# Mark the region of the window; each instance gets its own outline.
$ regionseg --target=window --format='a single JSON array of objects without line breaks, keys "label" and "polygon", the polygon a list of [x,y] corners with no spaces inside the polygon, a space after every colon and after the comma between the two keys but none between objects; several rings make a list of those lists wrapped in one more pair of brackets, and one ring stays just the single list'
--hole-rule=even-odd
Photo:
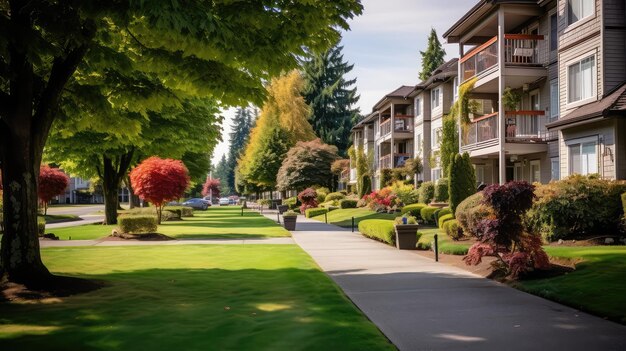
[{"label": "window", "polygon": [[540,161],[538,160],[532,160],[534,161],[530,161],[530,182],[532,183],[537,182],[541,182],[541,178]]},{"label": "window", "polygon": [[550,118],[553,119],[558,118],[559,112],[559,92],[558,79],[555,79],[550,82]]},{"label": "window", "polygon": [[586,142],[584,143],[573,144],[569,145],[569,166],[570,174],[575,174],[575,173],[583,175],[598,173],[597,142]]},{"label": "window", "polygon": [[434,168],[431,172],[432,177],[431,181],[435,182],[441,178],[441,169],[439,168],[435,169]]},{"label": "window", "polygon": [[558,25],[557,16],[558,15],[554,14],[550,16],[550,50],[552,51],[557,50],[558,46]]},{"label": "window", "polygon": [[584,18],[591,16],[594,12],[595,0],[568,0],[568,23],[572,24]]},{"label": "window", "polygon": [[421,116],[422,112],[422,108],[421,99],[420,97],[416,97],[415,100],[415,115],[417,116]]},{"label": "window", "polygon": [[440,88],[436,88],[436,89],[431,90],[431,109],[435,109],[435,108],[439,107],[440,103],[440,93],[441,89]]},{"label": "window", "polygon": [[595,90],[596,79],[595,56],[591,55],[581,60],[569,65],[567,70],[568,76],[568,85],[567,90],[568,96],[567,103],[574,103],[594,98],[596,89]]},{"label": "window", "polygon": [[454,100],[456,101],[458,97],[458,77],[454,77],[453,84],[453,92]]},{"label": "window", "polygon": [[435,129],[432,130],[431,141],[431,146],[434,148],[438,148],[439,146],[440,141],[442,133],[442,127]]},{"label": "window", "polygon": [[559,159],[558,157],[555,157],[551,158],[551,180],[559,180],[560,178],[560,164]]},{"label": "window", "polygon": [[417,152],[421,154],[423,145],[422,144],[422,134],[420,133],[421,134],[417,134],[416,141],[416,148]]}]

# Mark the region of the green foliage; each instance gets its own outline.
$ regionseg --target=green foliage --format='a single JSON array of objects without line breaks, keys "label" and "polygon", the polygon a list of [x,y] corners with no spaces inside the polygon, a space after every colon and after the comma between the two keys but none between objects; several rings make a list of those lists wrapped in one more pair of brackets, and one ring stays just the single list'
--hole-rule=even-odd
[{"label": "green foliage", "polygon": [[325,199],[326,203],[328,201],[332,201],[343,200],[345,197],[345,195],[339,192],[333,192],[326,195]]},{"label": "green foliage", "polygon": [[408,205],[407,205],[402,208],[401,211],[402,214],[408,213],[417,218],[422,219],[421,214],[421,209],[425,207],[427,207],[427,205],[422,203],[416,203]]},{"label": "green foliage", "polygon": [[357,200],[347,199],[342,199],[344,200],[340,200],[339,204],[341,209],[354,208],[358,207],[357,206]]},{"label": "green foliage", "polygon": [[520,104],[522,100],[522,94],[520,90],[514,90],[509,87],[506,87],[503,93],[502,98],[502,102],[506,111],[515,111],[519,109]]},{"label": "green foliage", "polygon": [[310,208],[305,210],[305,216],[306,218],[310,218],[320,215],[327,213],[330,211],[326,208]]},{"label": "green foliage", "polygon": [[245,149],[247,145],[251,130],[253,128],[256,118],[256,109],[254,110],[254,114],[247,108],[238,108],[233,119],[231,128],[230,139],[226,171],[226,184],[231,191],[236,191],[236,173],[237,161]]},{"label": "green foliage", "polygon": [[387,243],[391,245],[395,245],[395,238],[394,221],[390,220],[378,219],[367,219],[359,222],[358,227],[359,232],[365,236]]},{"label": "green foliage", "polygon": [[391,184],[393,180],[393,173],[392,169],[381,169],[380,172],[380,182],[381,188],[387,186]]},{"label": "green foliage", "polygon": [[408,219],[406,224],[418,224],[416,217],[412,216],[409,214],[402,214],[404,215],[395,218],[394,220],[394,224],[397,225],[402,225],[404,224],[403,219],[404,218]]},{"label": "green foliage", "polygon": [[438,218],[438,227],[442,229],[444,228],[444,223],[448,222],[446,221],[454,220],[454,216],[451,214],[450,213],[442,215],[440,211]]},{"label": "green foliage", "polygon": [[412,204],[417,202],[419,198],[419,194],[417,190],[411,185],[407,185],[400,181],[396,181],[390,185],[391,190],[402,203],[403,204]]},{"label": "green foliage", "polygon": [[459,147],[459,142],[458,125],[454,116],[450,115],[443,116],[442,129],[442,136],[440,139],[439,147],[440,147],[439,153],[442,171],[442,175],[448,176],[450,171],[450,165],[454,156],[458,153]]},{"label": "green foliage", "polygon": [[454,240],[459,240],[463,235],[463,233],[458,224],[458,221],[455,219],[449,219],[451,220],[446,220],[443,224],[443,232]]},{"label": "green foliage", "polygon": [[362,145],[359,145],[358,149],[351,148],[349,152],[351,159],[355,160],[356,168],[357,186],[357,190],[360,198],[367,194],[371,192],[371,178],[369,174],[370,168],[367,157],[365,153]]},{"label": "green foliage", "polygon": [[152,233],[156,232],[157,228],[157,217],[154,215],[123,215],[118,218],[118,224],[119,228],[122,233],[139,234],[148,233]]},{"label": "green foliage", "polygon": [[448,187],[449,189],[448,179],[446,178],[440,178],[437,182],[435,186],[434,199],[434,201],[439,202],[446,202],[449,200]]},{"label": "green foliage", "polygon": [[487,218],[493,214],[491,209],[487,206],[482,204],[483,198],[483,193],[479,192],[466,198],[458,205],[455,213],[455,217],[464,235],[470,237],[476,237],[480,235],[478,225],[482,220]]},{"label": "green foliage", "polygon": [[337,146],[339,155],[345,156],[349,143],[352,125],[359,113],[359,108],[353,108],[359,99],[355,85],[356,79],[346,80],[345,76],[352,71],[353,66],[345,62],[341,52],[344,47],[336,46],[323,53],[315,55],[303,63],[303,73],[306,83],[303,92],[305,100],[311,107],[312,113],[310,122],[314,130],[324,143]]},{"label": "green foliage", "polygon": [[186,206],[165,206],[164,209],[165,210],[173,212],[177,214],[179,218],[188,217],[192,217],[194,216],[194,212],[193,208]]},{"label": "green foliage", "polygon": [[289,210],[285,212],[281,215],[285,218],[290,217],[297,217],[298,213],[292,210]]},{"label": "green foliage", "polygon": [[434,243],[434,235],[438,233],[438,245],[440,253],[455,255],[466,255],[470,246],[470,243],[461,242],[457,242],[447,235],[440,233],[440,229],[427,229],[419,232],[421,235],[418,241],[417,248],[423,250],[432,250]]},{"label": "green foliage", "polygon": [[369,176],[365,175],[360,178],[359,194],[359,198],[361,198],[367,194],[371,193],[371,180]]},{"label": "green foliage", "polygon": [[439,211],[434,214],[436,223],[439,223],[439,219],[443,216],[448,214],[452,214],[452,212],[450,208],[448,207],[444,207],[446,208],[443,208]]},{"label": "green foliage", "polygon": [[421,174],[423,171],[423,165],[422,160],[419,156],[415,156],[414,158],[406,160],[405,164],[404,169],[405,174],[411,177],[415,175]]},{"label": "green foliage", "polygon": [[[308,187],[326,185],[332,181],[333,174],[331,170],[331,164],[338,159],[336,147],[331,145],[323,144],[320,139],[316,139],[308,142],[299,142],[288,151],[276,176],[276,183],[278,191],[296,190],[300,191]],[[321,202],[325,200],[322,197]]]},{"label": "green foliage", "polygon": [[452,106],[449,112],[449,115],[460,121],[461,126],[465,129],[469,126],[470,122],[469,114],[475,112],[478,108],[477,101],[470,99],[471,93],[474,88],[475,84],[477,80],[477,77],[474,77],[459,86],[458,97]]},{"label": "green foliage", "polygon": [[[157,215],[155,207],[145,207],[143,208],[135,208],[127,210],[120,211],[120,216],[135,216],[144,215],[155,216]],[[173,211],[169,210],[164,207],[161,216],[162,223],[163,222],[171,220],[181,220],[181,211]]]},{"label": "green foliage", "polygon": [[[625,215],[626,213],[626,193],[623,193],[621,196],[623,211]],[[0,209],[2,205],[1,203],[1,199],[0,201]]]},{"label": "green foliage", "polygon": [[621,194],[626,190],[626,186],[623,182],[603,180],[595,176],[588,176],[574,175],[565,179],[537,186],[535,192],[537,198],[527,216],[525,223],[533,231],[541,233],[548,240],[569,239],[579,239],[612,233],[619,233],[620,221],[623,214],[623,208],[620,199]]},{"label": "green foliage", "polygon": [[227,181],[229,173],[229,167],[228,162],[225,153],[220,160],[215,168],[215,171],[212,176],[220,181],[220,188],[219,188],[221,196],[227,196],[231,194],[231,189],[228,184]]},{"label": "green foliage", "polygon": [[40,237],[44,235],[45,233],[45,227],[46,223],[44,218],[40,216],[38,216],[37,219],[37,224],[38,234]]},{"label": "green foliage", "polygon": [[434,198],[435,194],[435,184],[430,181],[426,181],[428,182],[423,182],[418,190],[419,194],[419,203],[429,204]]},{"label": "green foliage", "polygon": [[282,204],[285,205],[289,206],[290,209],[294,209],[296,208],[298,204],[298,200],[296,196],[285,199],[282,200]]},{"label": "green foliage", "polygon": [[474,167],[473,167],[468,153],[464,153],[463,155],[457,154],[454,157],[450,169],[449,177],[450,181],[449,187],[450,205],[453,213],[455,212],[458,205],[464,200],[476,192],[476,179]]},{"label": "green foliage", "polygon": [[435,211],[440,210],[440,208],[428,206],[424,206],[420,211],[420,215],[423,220],[427,223],[431,224],[435,224],[435,222],[434,215]]},{"label": "green foliage", "polygon": [[425,51],[419,51],[422,59],[422,68],[419,74],[419,78],[423,81],[427,80],[435,69],[443,64],[446,53],[441,44],[439,40],[436,32],[434,28],[431,28],[431,31],[428,37],[428,42],[427,47]]}]

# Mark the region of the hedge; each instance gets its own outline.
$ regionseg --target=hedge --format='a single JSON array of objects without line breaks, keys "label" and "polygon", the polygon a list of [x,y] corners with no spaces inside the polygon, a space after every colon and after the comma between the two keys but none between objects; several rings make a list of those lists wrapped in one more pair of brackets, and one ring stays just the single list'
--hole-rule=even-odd
[{"label": "hedge", "polygon": [[393,173],[392,169],[385,168],[380,170],[380,182],[381,188],[385,187],[391,184],[391,183],[393,179]]},{"label": "hedge", "polygon": [[156,232],[157,228],[157,217],[153,215],[125,215],[118,218],[118,225],[121,232],[124,233],[138,234],[145,233],[152,233]]},{"label": "hedge", "polygon": [[364,236],[387,243],[391,245],[395,245],[395,232],[394,225],[392,220],[376,219],[368,219],[360,221],[358,225],[358,229]]},{"label": "hedge", "polygon": [[452,214],[452,212],[450,208],[448,207],[444,207],[446,208],[443,208],[439,211],[434,214],[434,218],[436,223],[439,223],[439,219],[443,216],[448,214]]},{"label": "hedge", "polygon": [[[481,220],[487,211],[487,207],[481,204],[483,197],[482,191],[466,198],[457,207],[455,213],[455,217],[466,236],[476,236],[477,232],[475,227],[479,220]],[[476,209],[480,207],[480,210]]]},{"label": "hedge", "polygon": [[356,208],[357,206],[357,200],[346,199],[342,199],[339,204],[342,209],[352,208]]},{"label": "hedge", "polygon": [[449,191],[449,186],[448,179],[446,178],[440,178],[435,186],[434,196],[434,200],[438,202],[448,202],[449,198],[448,189]]},{"label": "hedge", "polygon": [[440,215],[438,219],[438,227],[443,229],[443,226],[447,221],[454,220],[454,216],[450,213],[448,214]]},{"label": "hedge", "polygon": [[326,195],[324,202],[333,201],[341,200],[345,198],[345,195],[339,192],[333,192]]},{"label": "hedge", "polygon": [[178,217],[178,218],[189,217],[193,217],[193,208],[185,206],[166,206],[162,209],[175,213]]},{"label": "hedge", "polygon": [[462,232],[459,227],[458,222],[457,220],[453,219],[449,220],[448,220],[443,223],[443,232],[450,237],[455,240],[457,240],[463,236]]},{"label": "hedge", "polygon": [[[150,216],[152,215],[156,216],[156,211],[154,207],[146,207],[142,208],[135,208],[119,212],[119,216]],[[162,212],[162,222],[172,220],[172,219],[177,220],[181,220],[181,211],[173,211],[165,208]]]},{"label": "hedge", "polygon": [[318,208],[310,208],[305,211],[305,214],[306,218],[310,218],[320,215],[327,213],[330,211],[326,208],[322,208],[316,207]]},{"label": "hedge", "polygon": [[418,219],[422,219],[421,214],[420,212],[422,208],[426,207],[428,205],[421,203],[414,203],[416,204],[412,204],[404,206],[401,210],[401,214],[410,213],[410,214]]},{"label": "hedge", "polygon": [[434,212],[440,209],[436,207],[426,206],[427,207],[423,207],[420,211],[420,215],[423,220],[427,223],[435,224],[434,217]]},{"label": "hedge", "polygon": [[435,186],[433,182],[429,181],[422,183],[419,189],[419,203],[422,203],[427,204],[431,202],[433,200],[435,191]]}]

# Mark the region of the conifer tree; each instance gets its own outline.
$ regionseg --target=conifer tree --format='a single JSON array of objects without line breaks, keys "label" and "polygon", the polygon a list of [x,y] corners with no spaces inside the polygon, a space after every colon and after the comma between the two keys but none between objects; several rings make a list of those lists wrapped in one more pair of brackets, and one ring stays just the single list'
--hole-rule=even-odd
[{"label": "conifer tree", "polygon": [[234,117],[230,135],[230,142],[227,163],[227,170],[226,177],[222,179],[227,187],[232,191],[236,190],[235,181],[235,169],[237,165],[237,161],[241,154],[245,148],[249,138],[249,135],[253,125],[253,114],[246,108],[238,108]]},{"label": "conifer tree", "polygon": [[228,195],[231,193],[231,189],[228,184],[223,180],[227,179],[229,171],[228,161],[225,154],[224,154],[220,160],[215,168],[214,177],[221,180],[220,185],[220,193],[224,195]]},{"label": "conifer tree", "polygon": [[428,38],[428,42],[426,51],[420,51],[422,59],[422,69],[418,77],[422,80],[427,80],[435,69],[443,64],[446,53],[441,44],[439,40],[435,29],[431,27],[431,31]]},{"label": "conifer tree", "polygon": [[324,143],[337,146],[340,155],[345,156],[350,142],[349,138],[351,129],[359,115],[359,109],[354,107],[359,99],[355,85],[356,79],[347,80],[345,76],[352,71],[353,66],[344,61],[342,52],[343,46],[336,46],[321,54],[315,55],[303,64],[303,74],[306,82],[303,94],[307,103],[311,106],[312,114],[310,121],[314,130]]}]

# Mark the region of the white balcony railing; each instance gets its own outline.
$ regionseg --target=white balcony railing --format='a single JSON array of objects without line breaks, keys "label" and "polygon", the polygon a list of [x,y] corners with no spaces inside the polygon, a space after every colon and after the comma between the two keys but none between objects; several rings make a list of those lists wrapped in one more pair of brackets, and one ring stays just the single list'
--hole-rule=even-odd
[{"label": "white balcony railing", "polygon": [[467,146],[480,143],[498,138],[498,112],[475,118],[472,123],[462,128],[462,146]]},{"label": "white balcony railing", "polygon": [[549,132],[545,126],[546,124],[546,117],[544,111],[538,111],[529,110],[525,111],[506,111],[506,138],[507,142],[544,142],[555,139],[555,133]]}]

